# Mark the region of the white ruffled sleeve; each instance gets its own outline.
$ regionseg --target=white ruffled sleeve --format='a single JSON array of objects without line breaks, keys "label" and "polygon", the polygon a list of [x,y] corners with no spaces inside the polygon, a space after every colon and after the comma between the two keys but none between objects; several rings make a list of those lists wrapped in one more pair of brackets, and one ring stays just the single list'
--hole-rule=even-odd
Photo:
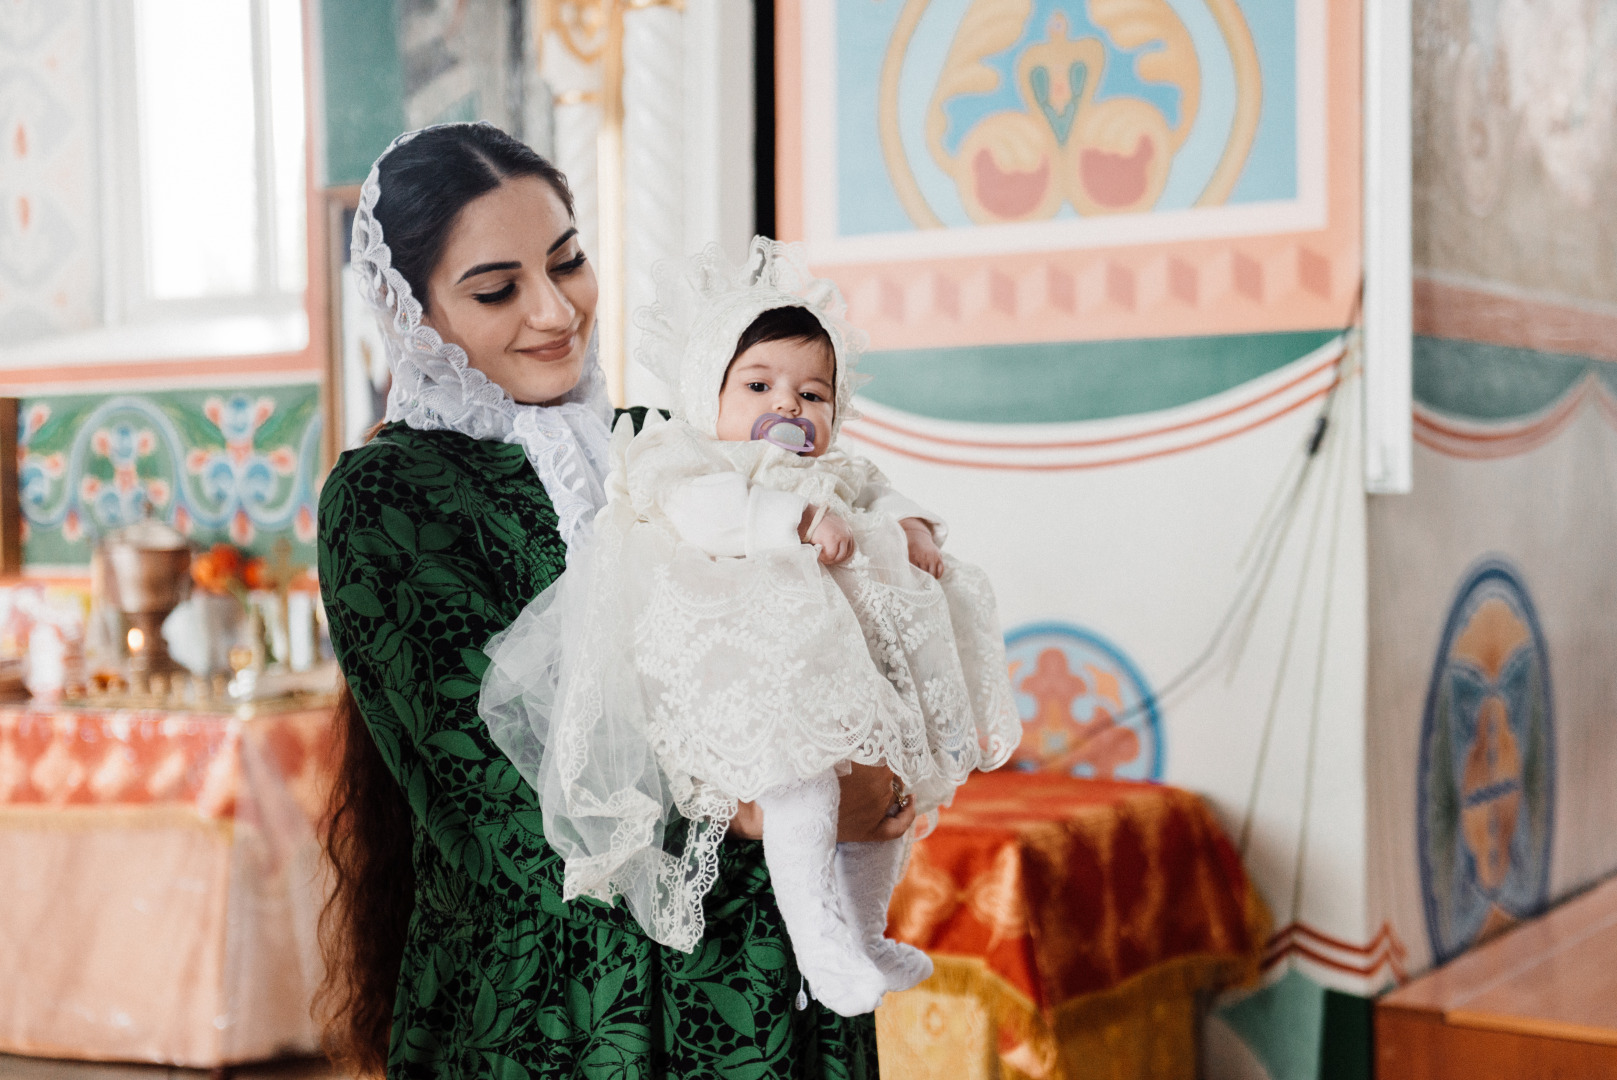
[{"label": "white ruffled sleeve", "polygon": [[803,497],[750,483],[741,473],[725,471],[699,476],[677,485],[662,498],[662,508],[683,539],[715,557],[740,557],[801,544],[797,530],[807,502]]},{"label": "white ruffled sleeve", "polygon": [[747,555],[753,555],[764,551],[795,547],[802,543],[798,530],[808,502],[804,497],[754,483],[749,492],[747,530]]},{"label": "white ruffled sleeve", "polygon": [[929,526],[935,543],[941,546],[947,537],[948,530],[947,523],[939,516],[894,489],[886,477],[872,464],[867,462],[865,483],[854,501],[855,508],[889,516],[896,522],[908,518],[918,518]]}]

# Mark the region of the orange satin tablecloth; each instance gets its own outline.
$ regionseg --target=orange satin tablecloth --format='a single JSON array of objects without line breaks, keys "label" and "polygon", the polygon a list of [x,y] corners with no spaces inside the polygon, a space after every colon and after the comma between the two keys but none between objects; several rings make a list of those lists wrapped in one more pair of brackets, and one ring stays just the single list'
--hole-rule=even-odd
[{"label": "orange satin tablecloth", "polygon": [[326,876],[314,828],[328,791],[332,737],[330,708],[245,717],[185,712],[0,706],[0,1052],[95,1060],[147,1061],[206,1068],[317,1050],[309,1003],[321,976],[315,933]]},{"label": "orange satin tablecloth", "polygon": [[934,976],[913,991],[889,996],[877,1016],[883,1080],[992,1078],[1196,1077],[1198,1011],[1212,993],[1255,976],[1269,918],[1231,845],[1199,796],[1156,784],[1078,779],[1056,774],[1000,771],[971,777],[928,837],[916,843],[908,870],[892,899],[889,930],[894,937],[928,950],[937,966]]}]

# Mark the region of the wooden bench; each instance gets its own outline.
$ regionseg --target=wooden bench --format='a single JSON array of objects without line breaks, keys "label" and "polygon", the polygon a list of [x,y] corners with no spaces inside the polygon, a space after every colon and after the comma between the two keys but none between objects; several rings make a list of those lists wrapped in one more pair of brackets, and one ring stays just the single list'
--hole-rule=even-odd
[{"label": "wooden bench", "polygon": [[1617,1077],[1617,881],[1616,877],[1380,999],[1375,1009],[1377,1080],[1579,1080]]}]

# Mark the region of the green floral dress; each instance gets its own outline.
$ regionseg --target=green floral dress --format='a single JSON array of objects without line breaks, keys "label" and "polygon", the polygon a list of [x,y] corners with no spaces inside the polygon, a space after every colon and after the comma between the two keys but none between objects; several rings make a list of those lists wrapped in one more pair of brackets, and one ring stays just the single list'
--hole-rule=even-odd
[{"label": "green floral dress", "polygon": [[724,843],[720,876],[707,902],[707,937],[689,956],[646,938],[622,905],[561,901],[561,861],[544,840],[537,795],[493,745],[477,712],[485,643],[563,570],[565,554],[550,501],[519,446],[392,424],[365,447],[343,454],[324,485],[320,505],[319,574],[336,654],[384,759],[406,793],[413,814],[415,895],[394,1015],[388,1070],[389,1078],[803,1078],[876,1078],[875,1028],[871,1016],[845,1020],[812,1002],[802,1011],[794,1006],[801,984],[757,841],[731,840]]}]

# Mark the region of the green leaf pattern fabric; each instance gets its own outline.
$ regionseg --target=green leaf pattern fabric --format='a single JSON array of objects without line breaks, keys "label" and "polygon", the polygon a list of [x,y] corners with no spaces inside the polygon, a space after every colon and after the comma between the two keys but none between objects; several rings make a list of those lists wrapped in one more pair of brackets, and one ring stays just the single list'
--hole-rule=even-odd
[{"label": "green leaf pattern fabric", "polygon": [[757,841],[729,840],[723,846],[720,877],[707,901],[707,937],[689,956],[650,941],[621,905],[561,901],[561,861],[545,842],[537,795],[492,744],[476,709],[486,642],[561,572],[566,558],[550,502],[520,447],[393,424],[365,447],[343,454],[323,486],[319,517],[319,573],[335,652],[385,762],[402,786],[412,812],[416,890],[394,1015],[388,1074],[394,1079],[491,1077],[497,1080],[675,1078],[874,1080],[877,1073],[873,1018],[844,1019],[812,1002],[801,1012],[794,1005],[801,984]]}]

